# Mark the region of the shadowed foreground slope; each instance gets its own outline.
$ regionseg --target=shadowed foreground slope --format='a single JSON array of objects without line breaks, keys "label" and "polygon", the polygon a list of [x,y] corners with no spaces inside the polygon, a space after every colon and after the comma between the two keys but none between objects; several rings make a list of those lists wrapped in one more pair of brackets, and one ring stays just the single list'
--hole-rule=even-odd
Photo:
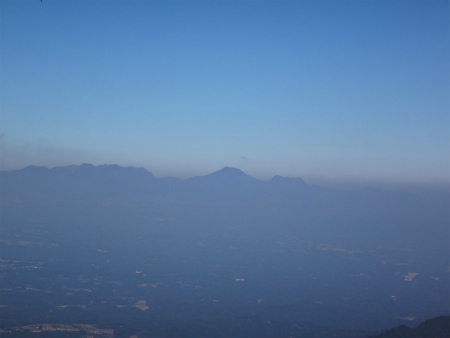
[{"label": "shadowed foreground slope", "polygon": [[421,323],[415,328],[411,328],[405,325],[402,325],[392,329],[386,331],[378,335],[372,336],[369,338],[446,338],[450,337],[450,316],[441,316],[431,319],[427,320]]}]

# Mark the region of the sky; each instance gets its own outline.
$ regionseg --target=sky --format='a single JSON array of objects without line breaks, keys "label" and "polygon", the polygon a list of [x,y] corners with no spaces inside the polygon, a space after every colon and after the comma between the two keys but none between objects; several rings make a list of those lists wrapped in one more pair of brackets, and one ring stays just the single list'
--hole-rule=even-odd
[{"label": "sky", "polygon": [[274,175],[300,177],[318,182],[408,182],[450,184],[450,1],[425,0],[291,1],[165,1],[1,0],[0,8],[0,170],[14,170],[30,165],[57,166],[86,163],[145,167],[157,177],[169,176],[184,177],[208,174],[226,166],[239,168],[251,176],[267,180]]}]

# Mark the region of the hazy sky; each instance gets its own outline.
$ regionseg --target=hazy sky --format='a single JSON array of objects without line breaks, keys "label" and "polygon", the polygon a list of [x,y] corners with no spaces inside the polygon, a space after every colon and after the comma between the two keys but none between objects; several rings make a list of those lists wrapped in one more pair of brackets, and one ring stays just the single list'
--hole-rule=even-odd
[{"label": "hazy sky", "polygon": [[1,39],[0,114],[1,169],[15,169],[30,165],[56,166],[83,163],[143,166],[158,176],[172,175],[182,177],[207,174],[226,166],[238,167],[254,177],[265,178],[278,175],[339,180],[450,181],[450,1],[186,1],[105,1],[1,0]]}]

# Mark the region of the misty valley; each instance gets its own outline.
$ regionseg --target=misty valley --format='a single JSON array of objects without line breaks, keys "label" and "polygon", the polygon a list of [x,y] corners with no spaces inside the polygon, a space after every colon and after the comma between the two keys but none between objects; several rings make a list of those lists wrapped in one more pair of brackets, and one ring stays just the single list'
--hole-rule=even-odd
[{"label": "misty valley", "polygon": [[399,325],[416,326],[426,319],[450,314],[450,285],[448,196],[436,195],[432,196],[370,188],[362,189],[334,189],[311,185],[299,178],[274,177],[268,183],[251,177],[237,169],[225,168],[209,175],[186,179],[156,178],[145,169],[112,165],[96,166],[85,164],[58,168],[28,167],[21,170],[1,172],[0,285],[0,337],[361,337],[367,337]]}]

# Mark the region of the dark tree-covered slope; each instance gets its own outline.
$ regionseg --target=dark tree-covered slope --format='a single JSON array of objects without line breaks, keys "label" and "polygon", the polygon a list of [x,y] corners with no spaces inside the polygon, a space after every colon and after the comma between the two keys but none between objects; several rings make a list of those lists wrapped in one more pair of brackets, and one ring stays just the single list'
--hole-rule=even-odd
[{"label": "dark tree-covered slope", "polygon": [[371,338],[450,338],[450,316],[440,316],[435,318],[429,319],[423,322],[416,327],[415,328],[411,328],[405,325],[403,325],[393,328],[375,336],[371,336]]}]

